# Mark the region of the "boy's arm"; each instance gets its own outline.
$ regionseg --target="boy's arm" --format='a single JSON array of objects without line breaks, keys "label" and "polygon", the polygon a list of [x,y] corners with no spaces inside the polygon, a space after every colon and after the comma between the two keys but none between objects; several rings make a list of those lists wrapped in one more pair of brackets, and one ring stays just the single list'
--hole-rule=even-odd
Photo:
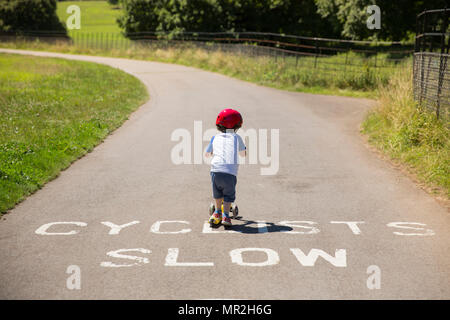
[{"label": "boy's arm", "polygon": [[211,157],[213,154],[213,144],[214,136],[213,136],[210,141],[209,145],[207,146],[205,156],[207,157]]},{"label": "boy's arm", "polygon": [[238,139],[239,147],[239,155],[243,157],[245,157],[247,153],[247,149],[242,139],[239,135],[237,135]]}]

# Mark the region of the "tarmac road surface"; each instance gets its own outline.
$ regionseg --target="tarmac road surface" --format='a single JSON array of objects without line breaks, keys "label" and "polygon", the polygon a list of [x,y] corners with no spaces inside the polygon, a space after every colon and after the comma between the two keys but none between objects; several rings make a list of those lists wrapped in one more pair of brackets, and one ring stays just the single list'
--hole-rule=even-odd
[{"label": "tarmac road surface", "polygon": [[[447,210],[400,172],[378,157],[366,147],[357,127],[373,103],[369,100],[288,92],[263,87],[217,74],[183,66],[135,60],[1,49],[0,51],[98,62],[119,68],[139,78],[148,88],[151,98],[100,145],[14,209],[0,221],[0,299],[405,299],[450,299],[450,217]],[[247,136],[249,155],[239,170],[236,200],[242,219],[233,221],[233,230],[225,233],[223,227],[211,229],[207,223],[211,193],[209,165],[202,160],[202,151],[207,145],[218,112],[225,107],[234,107],[243,113],[244,125],[240,133]]]}]

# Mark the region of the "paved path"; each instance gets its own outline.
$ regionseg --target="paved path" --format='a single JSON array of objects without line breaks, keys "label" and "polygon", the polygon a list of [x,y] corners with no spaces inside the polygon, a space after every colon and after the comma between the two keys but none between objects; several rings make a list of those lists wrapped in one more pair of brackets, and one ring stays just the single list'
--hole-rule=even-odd
[{"label": "paved path", "polygon": [[[0,299],[75,299],[84,298],[175,299],[240,298],[244,299],[425,298],[450,299],[450,217],[447,211],[411,181],[367,149],[358,133],[358,125],[372,103],[368,100],[287,92],[259,86],[213,73],[176,65],[132,60],[38,52],[15,51],[40,56],[50,56],[103,63],[129,72],[145,83],[152,98],[132,115],[128,121],[93,151],[19,205],[0,222]],[[272,156],[272,165],[275,175],[261,175],[261,169],[271,166],[256,153],[257,164],[242,164],[238,179],[238,204],[243,218],[235,221],[234,232],[225,233],[205,227],[211,191],[208,164],[174,164],[171,154],[178,141],[170,140],[173,133],[190,132],[194,146],[194,121],[202,121],[202,131],[213,128],[217,112],[226,106],[236,106],[244,116],[244,129],[263,129],[256,139],[264,145],[277,146],[274,128],[279,130],[279,168],[276,172],[276,151]],[[380,289],[369,289],[366,282],[376,285],[377,270],[381,272]],[[81,279],[81,289],[68,290],[67,278],[74,287]],[[76,279],[78,269],[82,276]]]}]

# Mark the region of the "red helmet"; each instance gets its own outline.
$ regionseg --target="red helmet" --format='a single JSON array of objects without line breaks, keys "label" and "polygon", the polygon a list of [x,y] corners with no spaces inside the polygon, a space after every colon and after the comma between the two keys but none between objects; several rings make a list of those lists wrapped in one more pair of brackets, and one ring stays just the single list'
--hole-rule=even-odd
[{"label": "red helmet", "polygon": [[219,126],[225,127],[227,129],[237,129],[241,127],[243,122],[243,120],[241,115],[238,111],[231,109],[225,109],[221,111],[217,117],[216,121],[216,125]]}]

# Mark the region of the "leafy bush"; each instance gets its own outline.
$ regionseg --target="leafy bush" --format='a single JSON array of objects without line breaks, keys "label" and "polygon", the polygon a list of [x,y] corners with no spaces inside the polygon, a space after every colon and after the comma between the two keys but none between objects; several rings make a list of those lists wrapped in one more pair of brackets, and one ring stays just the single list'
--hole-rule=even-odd
[{"label": "leafy bush", "polygon": [[0,32],[15,32],[15,33],[23,31],[57,31],[65,33],[66,31],[65,27],[59,20],[56,13],[56,8],[57,4],[56,0],[0,0]]},{"label": "leafy bush", "polygon": [[331,28],[327,22],[321,18],[317,12],[317,8],[313,0],[213,0],[179,0],[175,1],[165,0],[122,0],[124,15],[118,20],[119,24],[126,33],[153,31],[167,31],[171,32],[184,31],[202,31],[206,32],[229,31],[252,31],[284,33],[288,34],[317,35],[319,30],[325,30],[330,34]]}]

